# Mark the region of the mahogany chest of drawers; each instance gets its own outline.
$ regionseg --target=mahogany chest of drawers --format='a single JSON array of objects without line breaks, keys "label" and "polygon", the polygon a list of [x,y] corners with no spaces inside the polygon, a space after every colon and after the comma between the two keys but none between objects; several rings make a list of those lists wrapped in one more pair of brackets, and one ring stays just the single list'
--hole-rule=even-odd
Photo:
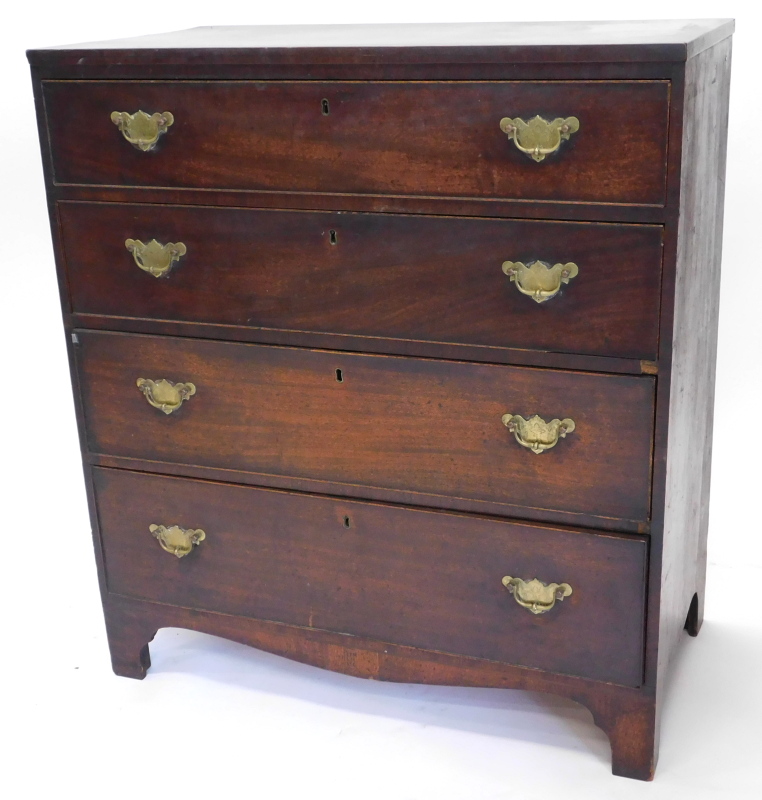
[{"label": "mahogany chest of drawers", "polygon": [[614,773],[648,780],[654,773],[659,712],[670,659],[684,630],[695,636],[702,619],[732,21],[202,29],[118,42],[30,51],[49,207],[108,637],[115,673],[141,679],[149,666],[148,643],[160,626],[206,631],[325,668],[382,680],[532,689],[564,695],[585,704],[611,740]]}]

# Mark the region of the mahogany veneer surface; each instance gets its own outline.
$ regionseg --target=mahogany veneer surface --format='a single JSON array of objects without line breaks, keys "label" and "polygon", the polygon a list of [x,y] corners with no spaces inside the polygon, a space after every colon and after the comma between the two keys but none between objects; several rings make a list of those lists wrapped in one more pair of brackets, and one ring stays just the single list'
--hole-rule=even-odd
[{"label": "mahogany veneer surface", "polygon": [[[161,83],[52,81],[43,85],[57,183],[186,187],[405,195],[505,197],[545,200],[580,200],[659,205],[664,204],[669,83],[663,81],[573,82],[267,82]],[[498,123],[504,117],[533,117],[541,107],[550,118],[580,115],[586,120],[585,135],[571,137],[565,159],[552,160],[540,168],[510,144]],[[170,104],[176,120],[157,146],[156,157],[149,157],[116,138],[110,112],[141,107],[148,113],[165,111]],[[323,101],[327,100],[329,113],[323,113]]]},{"label": "mahogany veneer surface", "polygon": [[[566,352],[652,360],[656,358],[663,235],[661,226],[599,224],[381,214],[347,214],[177,206],[61,202],[59,211],[73,312],[115,317],[185,320],[195,323],[362,336],[366,339],[385,339]],[[580,274],[562,288],[562,302],[529,303],[500,268],[504,261],[530,262],[539,259],[551,264],[575,262]],[[124,244],[127,239],[183,243],[188,251],[166,277],[158,279],[139,269]]]},{"label": "mahogany veneer surface", "polygon": [[[374,487],[421,493],[420,503],[435,504],[438,495],[640,520],[648,519],[654,378],[605,375],[382,356],[374,356],[174,338],[78,331],[78,360],[91,453],[317,479],[330,491],[333,484],[362,484],[372,497]],[[546,454],[537,455],[519,445],[501,421],[504,413],[575,419],[576,429]],[[138,378],[159,379],[193,383],[197,393],[169,416],[149,406],[136,385]]]}]

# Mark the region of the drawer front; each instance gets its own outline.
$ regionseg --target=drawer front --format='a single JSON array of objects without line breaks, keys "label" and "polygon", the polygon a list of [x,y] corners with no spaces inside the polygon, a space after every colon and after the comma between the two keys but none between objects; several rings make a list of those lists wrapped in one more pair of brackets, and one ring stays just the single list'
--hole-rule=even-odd
[{"label": "drawer front", "polygon": [[[154,601],[331,631],[634,686],[642,680],[646,542],[639,538],[567,531],[469,516],[371,504],[108,469],[94,469],[96,496],[109,592]],[[544,613],[535,614],[518,603],[501,582],[505,576],[568,584],[573,592]],[[151,525],[204,531],[204,538],[195,546],[181,558],[163,550]]]},{"label": "drawer front", "polygon": [[[307,192],[605,202],[664,205],[669,86],[666,81],[474,82],[212,82],[50,81],[43,87],[57,183],[293,191]],[[538,116],[549,122],[575,117],[580,127],[565,140],[541,130],[539,138],[524,133],[523,144],[560,142],[558,149],[536,161],[501,129],[501,119],[529,121]],[[171,124],[165,124],[153,150],[143,151],[126,140],[111,118],[112,112],[171,113]],[[133,141],[142,138],[127,130]]]},{"label": "drawer front", "polygon": [[[663,229],[659,226],[600,224],[367,214],[350,214],[64,202],[59,207],[73,312],[111,316],[171,320],[296,331],[323,332],[378,338],[527,349],[647,359],[656,357]],[[155,240],[166,247],[181,243],[183,254],[173,261],[160,249],[149,260],[144,246]],[[505,262],[524,264],[527,270],[513,279],[502,270]],[[558,265],[575,264],[578,274],[565,280]],[[528,270],[541,269],[540,281]]]},{"label": "drawer front", "polygon": [[[164,337],[78,331],[78,355],[90,450],[101,454],[317,480],[363,487],[364,497],[373,497],[373,488],[419,494],[421,504],[433,504],[438,496],[636,520],[648,518],[654,387],[652,378],[356,354]],[[538,454],[522,445],[501,420],[505,414],[573,421],[574,429],[553,447]],[[149,404],[151,384],[135,385],[139,379],[193,384],[196,391],[169,414]],[[176,402],[156,387],[153,401]],[[536,435],[520,426],[515,432],[529,442]]]}]

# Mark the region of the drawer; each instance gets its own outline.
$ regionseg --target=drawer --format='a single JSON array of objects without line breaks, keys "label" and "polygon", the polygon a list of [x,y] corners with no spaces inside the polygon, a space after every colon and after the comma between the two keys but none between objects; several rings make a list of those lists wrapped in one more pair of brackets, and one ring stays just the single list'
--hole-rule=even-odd
[{"label": "drawer", "polygon": [[[563,530],[477,517],[380,505],[223,484],[96,468],[93,475],[109,592],[158,602],[308,627],[633,686],[642,681],[646,541],[640,538]],[[537,615],[516,601],[516,595],[526,601],[527,586],[509,594],[501,581],[505,577],[569,584],[572,593]],[[180,557],[164,551],[151,526],[205,532],[197,546],[176,530],[165,535],[168,545],[187,545],[192,551]]]},{"label": "drawer", "polygon": [[[107,455],[322,481],[327,494],[351,485],[368,497],[381,488],[415,495],[415,503],[432,506],[440,496],[476,501],[527,507],[634,520],[648,519],[655,380],[647,376],[624,376],[410,358],[377,356],[166,337],[79,331],[77,351],[90,451]],[[193,384],[195,392],[168,414],[148,402],[149,395],[168,412],[177,399],[165,384],[136,386],[138,379]],[[556,425],[542,433],[514,418],[536,416]],[[550,443],[555,432],[558,444],[537,454],[517,441]],[[572,420],[574,429],[562,438],[561,420]],[[512,434],[502,420],[506,413],[516,428]]]},{"label": "drawer", "polygon": [[[178,206],[62,202],[58,205],[73,312],[89,314],[307,332],[325,332],[376,338],[553,351],[655,360],[657,347],[662,245],[661,226],[627,225],[369,214],[347,214]],[[158,246],[153,259],[143,244],[182,245],[182,253],[175,262]],[[502,269],[504,262],[523,263],[528,269],[511,280]],[[573,262],[578,273],[564,284],[559,266]],[[531,293],[539,287],[546,289],[537,303]],[[529,269],[540,270],[540,281]]]},{"label": "drawer", "polygon": [[[348,82],[286,81],[267,82],[45,81],[44,96],[56,183],[216,189],[573,201],[664,205],[669,89],[668,81]],[[576,117],[580,128],[561,141],[558,131],[523,132],[517,142],[523,147],[560,142],[558,149],[536,161],[501,129],[501,119],[528,122],[538,116],[549,123]],[[113,112],[169,114],[153,149],[146,152],[128,142],[112,120]],[[159,128],[145,133],[147,143]],[[126,133],[139,141],[138,132]]]}]

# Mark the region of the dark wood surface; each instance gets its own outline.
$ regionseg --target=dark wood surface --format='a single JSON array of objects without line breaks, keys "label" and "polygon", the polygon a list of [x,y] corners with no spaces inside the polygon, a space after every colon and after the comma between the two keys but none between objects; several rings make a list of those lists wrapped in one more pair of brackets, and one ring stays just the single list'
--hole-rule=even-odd
[{"label": "dark wood surface", "polygon": [[453,197],[348,194],[324,192],[255,191],[153,187],[51,184],[50,197],[61,200],[123,203],[142,203],[252,208],[260,209],[379,213],[418,214],[445,216],[475,216],[495,218],[524,218],[544,221],[619,222],[641,224],[663,224],[669,216],[664,206],[632,205],[570,201],[535,201],[517,198]]},{"label": "dark wood surface", "polygon": [[115,40],[27,51],[32,64],[64,66],[79,60],[108,66],[129,62],[141,64],[169,63],[177,67],[201,58],[227,65],[239,63],[269,64],[274,63],[362,63],[370,60],[409,63],[432,63],[452,61],[576,62],[676,60],[683,61],[733,33],[735,21],[728,19],[695,20],[584,21],[574,22],[505,22],[418,24],[245,26],[214,26]]},{"label": "dark wood surface", "polygon": [[[656,226],[586,224],[362,214],[335,214],[168,206],[60,202],[59,207],[72,309],[76,314],[180,321],[275,330],[360,336],[364,339],[403,340],[412,346],[424,342],[575,353],[653,360],[657,355],[662,229]],[[557,296],[541,304],[520,293],[500,268],[504,260],[531,262],[538,258],[550,264],[574,261],[581,271]],[[124,240],[184,242],[188,252],[165,278],[157,279],[138,268]]]},{"label": "dark wood surface", "polygon": [[[642,640],[647,540],[527,526],[508,522],[172,478],[115,470],[95,469],[95,487],[109,592],[160,602],[291,624],[636,686],[642,681]],[[503,575],[570,583],[574,593],[541,616],[519,606],[501,583]],[[152,523],[204,529],[207,538],[182,560],[162,550],[148,530]]]},{"label": "dark wood surface", "polygon": [[429,341],[380,338],[330,332],[317,333],[305,331],[248,327],[134,317],[120,317],[96,314],[74,313],[67,315],[72,327],[79,328],[165,335],[291,346],[354,352],[362,352],[419,357],[531,366],[619,374],[658,374],[659,366],[656,361],[587,355],[546,350],[443,343]]},{"label": "dark wood surface", "polygon": [[521,689],[553,693],[568,697],[588,707],[596,724],[606,732],[611,742],[614,774],[646,780],[653,776],[654,702],[649,691],[508,665],[498,662],[423,650],[359,637],[350,637],[330,632],[155,603],[110,594],[103,598],[113,667],[118,675],[142,679],[150,665],[149,644],[158,629],[164,627],[179,627],[215,634],[299,661],[357,677],[397,682]]},{"label": "dark wood surface", "polygon": [[[56,183],[333,192],[344,193],[568,200],[655,205],[664,204],[666,144],[669,89],[667,81],[569,82],[158,82],[50,81],[44,88]],[[538,114],[547,118],[577,116],[581,129],[540,164],[519,151],[500,129],[499,122],[505,116],[530,118]],[[127,143],[109,117],[113,111],[140,111],[171,111],[175,120],[153,152],[144,153]],[[322,100],[328,100],[330,113],[323,114]]]},{"label": "dark wood surface", "polygon": [[[147,644],[160,626],[180,626],[215,633],[318,666],[377,679],[523,688],[560,693],[586,704],[611,740],[614,774],[650,780],[657,759],[659,719],[670,662],[685,623],[689,633],[697,634],[702,618],[719,248],[721,227],[729,48],[732,20],[694,26],[633,24],[579,27],[580,40],[539,43],[529,40],[477,41],[478,29],[409,30],[405,35],[455,36],[451,42],[420,41],[410,48],[382,33],[374,45],[346,27],[337,33],[351,35],[353,47],[318,39],[333,32],[315,29],[313,46],[258,48],[254,41],[225,50],[210,41],[217,35],[209,30],[177,34],[184,45],[162,49],[159,38],[125,46],[125,42],[30,52],[45,176],[67,337],[80,326],[247,340],[253,328],[71,312],[57,209],[58,201],[141,203],[410,214],[664,224],[664,253],[661,288],[658,361],[506,348],[496,360],[566,370],[585,369],[654,375],[642,381],[656,387],[656,409],[647,397],[655,429],[650,505],[646,522],[438,496],[411,495],[391,489],[373,489],[374,499],[489,513],[600,529],[649,533],[643,684],[634,688],[320,630],[140,600],[107,592],[90,463],[171,475],[179,470],[174,462],[89,453],[85,414],[78,389],[79,375],[73,372],[99,572],[114,667],[118,674],[143,677],[150,662]],[[669,87],[669,115],[664,121],[664,205],[638,205],[568,199],[541,200],[537,197],[343,193],[335,191],[243,190],[211,184],[207,187],[123,185],[133,178],[129,169],[115,176],[115,185],[55,184],[43,97],[44,81],[73,79],[108,81],[193,80],[228,81],[551,81],[656,81]],[[373,339],[332,333],[332,347],[360,351],[374,348],[397,355],[489,361],[496,348],[409,340]],[[185,464],[181,470],[185,475],[319,492],[326,489],[362,499],[367,487]],[[257,342],[327,347],[322,334],[259,328]],[[73,366],[80,347],[68,342]],[[586,475],[586,465],[576,465],[573,478]],[[574,36],[575,26],[552,29]]]},{"label": "dark wood surface", "polygon": [[338,484],[317,479],[255,472],[244,472],[224,468],[175,463],[146,458],[134,458],[85,452],[84,459],[91,466],[149,472],[153,474],[173,476],[180,475],[201,480],[239,483],[245,485],[320,494],[394,504],[433,508],[460,513],[471,513],[502,518],[508,517],[541,524],[553,524],[618,533],[650,535],[651,521],[639,521],[595,514],[532,507],[508,502],[493,502],[457,496],[438,495],[432,496],[412,490],[391,489],[354,483]]},{"label": "dark wood surface", "polygon": [[682,151],[680,211],[676,259],[673,337],[671,343],[671,368],[665,512],[661,569],[659,652],[660,689],[664,687],[666,672],[685,627],[691,635],[697,635],[703,618],[706,565],[719,304],[731,53],[731,43],[729,39],[687,63],[685,77],[684,137]]},{"label": "dark wood surface", "polygon": [[[375,488],[419,493],[420,504],[435,505],[437,495],[638,520],[648,519],[653,413],[653,378],[618,376],[248,345],[222,342],[78,331],[78,352],[90,452],[112,455],[217,468],[320,480],[340,491],[340,484],[361,485],[369,498]],[[538,455],[519,445],[500,419],[506,413],[574,420],[577,428],[548,452]],[[197,393],[170,416],[150,406],[135,384],[138,378],[194,383]]]}]

